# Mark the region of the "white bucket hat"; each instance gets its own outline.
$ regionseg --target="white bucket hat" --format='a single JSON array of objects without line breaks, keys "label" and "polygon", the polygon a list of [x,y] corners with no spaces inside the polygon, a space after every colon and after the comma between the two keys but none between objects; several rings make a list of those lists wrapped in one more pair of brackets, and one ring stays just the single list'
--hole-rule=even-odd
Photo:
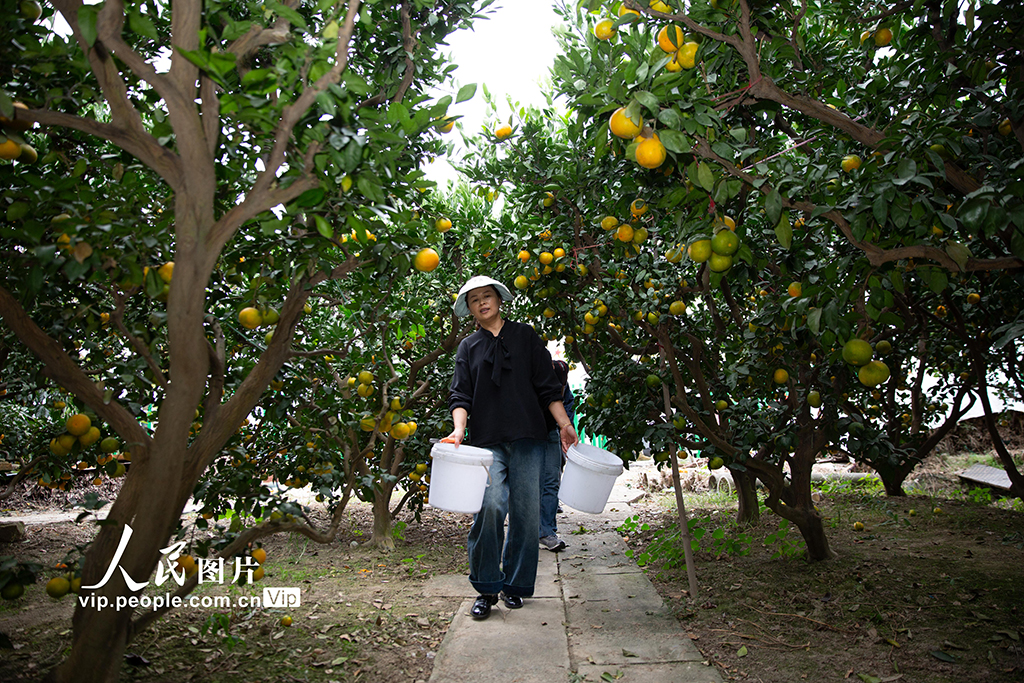
[{"label": "white bucket hat", "polygon": [[454,311],[456,315],[462,317],[470,315],[470,311],[467,302],[468,293],[472,290],[490,285],[493,285],[498,291],[502,301],[510,301],[513,297],[512,293],[505,285],[494,279],[487,276],[482,276],[478,275],[473,277],[466,282],[459,291],[454,307]]}]

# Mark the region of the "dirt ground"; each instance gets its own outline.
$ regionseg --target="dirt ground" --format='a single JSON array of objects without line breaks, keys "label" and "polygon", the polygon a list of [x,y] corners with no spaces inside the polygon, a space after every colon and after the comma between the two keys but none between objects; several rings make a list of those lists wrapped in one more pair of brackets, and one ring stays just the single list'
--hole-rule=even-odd
[{"label": "dirt ground", "polygon": [[[929,494],[887,499],[876,487],[858,488],[825,483],[819,504],[836,560],[810,565],[800,558],[799,534],[792,528],[780,533],[778,518],[765,511],[759,525],[742,529],[733,524],[734,504],[724,495],[698,491],[686,497],[696,526],[705,530],[695,562],[700,589],[696,600],[690,600],[679,545],[662,542],[676,517],[671,492],[653,493],[622,531],[658,589],[705,657],[717,665],[725,679],[774,682],[811,681],[1005,682],[1024,680],[1024,573],[1024,506],[1007,503],[983,504],[947,485],[964,460],[933,460],[918,485]],[[430,575],[467,573],[465,542],[470,518],[428,509],[420,522],[402,519],[394,553],[384,553],[366,546],[372,519],[367,505],[353,503],[339,540],[323,547],[301,537],[267,539],[266,578],[250,588],[211,585],[199,595],[261,595],[263,587],[300,586],[303,604],[294,610],[187,608],[175,611],[131,643],[121,679],[132,681],[428,681],[434,659],[459,600],[424,596],[423,587]],[[64,657],[70,645],[71,598],[54,601],[44,592],[45,577],[15,603],[0,604],[0,630],[14,646],[0,655],[0,681],[34,680]],[[0,547],[0,554],[32,558],[51,568],[76,544],[88,542],[94,527],[68,521],[31,527],[26,541]],[[36,512],[54,511],[62,499],[43,497],[18,501]],[[286,613],[295,619],[289,628],[280,624]]]}]

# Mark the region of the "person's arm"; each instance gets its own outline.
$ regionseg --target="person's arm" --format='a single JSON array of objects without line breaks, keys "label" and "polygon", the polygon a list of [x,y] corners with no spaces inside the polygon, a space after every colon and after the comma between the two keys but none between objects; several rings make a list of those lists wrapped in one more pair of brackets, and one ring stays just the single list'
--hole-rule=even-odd
[{"label": "person's arm", "polygon": [[554,401],[549,404],[549,409],[558,426],[561,444],[563,451],[567,451],[569,447],[579,442],[578,436],[572,422],[569,418],[561,401]]},{"label": "person's arm", "polygon": [[468,420],[469,409],[472,404],[472,397],[473,391],[471,374],[469,366],[468,350],[463,342],[458,348],[456,355],[455,369],[451,385],[448,404],[453,418],[454,428],[452,432],[440,441],[460,445],[463,441]]},{"label": "person's arm", "polygon": [[446,437],[440,441],[447,443],[453,443],[457,446],[460,445],[464,437],[468,417],[468,413],[465,408],[460,407],[456,407],[452,412],[454,427],[453,431]]}]

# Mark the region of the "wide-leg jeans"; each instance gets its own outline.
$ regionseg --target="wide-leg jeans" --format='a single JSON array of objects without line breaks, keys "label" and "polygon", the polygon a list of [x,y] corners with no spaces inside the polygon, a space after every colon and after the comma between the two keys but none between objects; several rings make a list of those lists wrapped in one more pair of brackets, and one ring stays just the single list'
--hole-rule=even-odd
[{"label": "wide-leg jeans", "polygon": [[[534,594],[539,551],[537,534],[540,516],[540,473],[548,445],[545,440],[521,439],[488,447],[495,456],[489,471],[489,480],[480,512],[475,515],[468,539],[468,548],[471,584],[480,594],[496,594],[503,590],[507,595],[530,597]],[[504,529],[506,515],[508,519],[508,536],[506,540]]]}]

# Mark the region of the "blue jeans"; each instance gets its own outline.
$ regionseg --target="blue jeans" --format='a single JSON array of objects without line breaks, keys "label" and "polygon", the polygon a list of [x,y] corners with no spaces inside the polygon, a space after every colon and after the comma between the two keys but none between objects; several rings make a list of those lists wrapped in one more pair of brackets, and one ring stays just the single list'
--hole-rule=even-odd
[{"label": "blue jeans", "polygon": [[[487,447],[495,454],[489,470],[490,482],[485,492],[481,510],[474,517],[468,540],[470,581],[476,591],[482,594],[496,594],[503,590],[507,595],[530,597],[534,592],[539,552],[536,531],[539,526],[540,471],[548,445],[544,440],[522,439]],[[504,537],[504,523],[507,515],[509,524],[508,539]]]},{"label": "blue jeans", "polygon": [[557,429],[550,432],[540,476],[540,515],[539,538],[557,535],[556,513],[558,506],[558,492],[560,484],[562,457],[562,451],[559,432]]}]

